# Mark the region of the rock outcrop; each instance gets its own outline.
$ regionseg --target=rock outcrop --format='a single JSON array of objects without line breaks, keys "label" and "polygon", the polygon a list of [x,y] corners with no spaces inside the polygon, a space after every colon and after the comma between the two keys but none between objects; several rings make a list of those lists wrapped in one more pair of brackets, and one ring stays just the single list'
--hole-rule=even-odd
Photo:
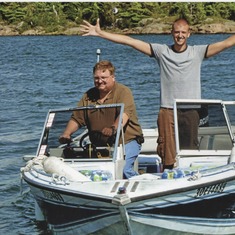
[{"label": "rock outcrop", "polygon": [[[126,34],[169,34],[171,31],[172,23],[163,23],[158,19],[144,19],[138,24],[141,26],[131,29],[127,29],[122,31]],[[235,33],[235,21],[228,21],[221,23],[210,23],[210,19],[207,19],[204,24],[200,24],[191,26],[191,32],[197,34],[206,34],[225,33]]]},{"label": "rock outcrop", "polygon": [[[12,25],[0,25],[0,36],[8,36],[31,35],[76,35],[80,34],[79,27],[73,27],[64,29],[60,28],[58,32],[47,33],[43,27],[39,27],[28,30],[23,31],[19,25],[16,26]],[[138,27],[133,28],[129,29],[125,29],[121,31],[119,30],[112,29],[112,31],[116,31],[125,34],[169,34],[171,31],[171,23],[162,23],[162,19],[155,19],[149,18],[151,19],[144,19],[140,22]],[[226,33],[235,33],[235,21],[228,21],[221,23],[210,23],[210,18],[202,24],[195,25],[191,26],[192,33],[199,34],[205,34]]]}]

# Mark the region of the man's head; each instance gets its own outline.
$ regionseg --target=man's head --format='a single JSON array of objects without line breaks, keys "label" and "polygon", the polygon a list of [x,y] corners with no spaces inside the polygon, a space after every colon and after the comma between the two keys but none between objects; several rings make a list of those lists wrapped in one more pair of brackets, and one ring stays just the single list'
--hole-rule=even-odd
[{"label": "man's head", "polygon": [[186,19],[182,18],[178,19],[172,24],[172,31],[171,31],[174,41],[174,49],[178,51],[182,51],[182,50],[186,49],[187,43],[187,39],[189,38],[190,34],[190,28],[189,23]]},{"label": "man's head", "polygon": [[101,92],[107,93],[112,90],[113,87],[115,83],[115,68],[110,61],[108,61],[104,60],[104,61],[97,62],[93,69],[94,83],[96,88]]}]

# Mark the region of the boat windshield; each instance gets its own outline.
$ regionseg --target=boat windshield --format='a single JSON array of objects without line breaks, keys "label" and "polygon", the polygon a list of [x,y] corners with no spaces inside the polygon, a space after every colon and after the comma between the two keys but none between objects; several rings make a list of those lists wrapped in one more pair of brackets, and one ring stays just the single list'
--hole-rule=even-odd
[{"label": "boat windshield", "polygon": [[[117,131],[113,132],[111,136],[106,136],[101,133],[103,128],[112,126],[117,118],[122,116],[124,108],[124,104],[114,104],[110,105],[98,105],[94,106],[80,107],[58,110],[50,110],[47,116],[37,152],[37,155],[55,156],[57,157],[81,159],[100,159],[104,158],[112,160],[116,157],[118,145],[123,142],[122,138],[121,117],[119,120]],[[71,135],[71,140],[65,139],[59,141],[59,137],[61,136],[70,120],[74,121],[81,127]]]},{"label": "boat windshield", "polygon": [[225,115],[226,118],[228,123],[228,126],[232,140],[233,144],[235,143],[235,102],[233,101],[224,101],[223,104]]},{"label": "boat windshield", "polygon": [[178,152],[182,150],[227,150],[231,150],[233,146],[234,140],[235,114],[235,107],[234,102],[223,102],[219,100],[175,100],[174,112],[175,126],[176,147]]}]

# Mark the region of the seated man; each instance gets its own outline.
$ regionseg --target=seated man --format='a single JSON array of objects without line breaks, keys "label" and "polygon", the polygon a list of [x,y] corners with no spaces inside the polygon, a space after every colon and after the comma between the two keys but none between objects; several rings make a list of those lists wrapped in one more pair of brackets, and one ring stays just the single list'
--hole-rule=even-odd
[{"label": "seated man", "polygon": [[[126,164],[124,168],[124,178],[129,178],[139,174],[133,170],[134,163],[141,149],[141,145],[144,141],[141,127],[138,121],[136,109],[133,96],[131,90],[127,87],[115,81],[115,69],[111,62],[107,61],[100,61],[94,66],[93,70],[94,84],[95,86],[87,91],[79,102],[77,106],[84,106],[120,103],[124,103],[124,111],[122,123],[124,131],[124,135],[126,160]],[[70,139],[72,134],[81,127],[87,125],[89,130],[100,130],[104,136],[109,137],[116,133],[119,119],[119,115],[115,111],[108,113],[108,120],[104,118],[105,114],[103,110],[95,113],[88,110],[87,115],[82,116],[77,114],[79,112],[74,112],[64,132],[60,138],[65,138]]]}]

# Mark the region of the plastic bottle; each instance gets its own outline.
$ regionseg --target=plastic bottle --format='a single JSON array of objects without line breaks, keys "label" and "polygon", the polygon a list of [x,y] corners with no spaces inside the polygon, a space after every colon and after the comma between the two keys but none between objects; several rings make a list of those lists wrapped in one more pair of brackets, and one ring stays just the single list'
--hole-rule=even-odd
[{"label": "plastic bottle", "polygon": [[160,178],[165,179],[172,179],[181,178],[185,177],[185,174],[183,170],[181,169],[175,169],[173,170],[165,169],[163,173],[162,172],[162,177]]},{"label": "plastic bottle", "polygon": [[169,170],[168,173],[168,179],[173,179],[174,177],[174,171],[173,170]]},{"label": "plastic bottle", "polygon": [[108,177],[105,171],[103,171],[101,175],[102,179],[102,181],[107,181],[108,179]]},{"label": "plastic bottle", "polygon": [[96,172],[93,177],[93,181],[102,181],[102,179],[101,172]]},{"label": "plastic bottle", "polygon": [[166,168],[162,174],[162,179],[168,179],[168,170]]},{"label": "plastic bottle", "polygon": [[109,171],[102,171],[102,180],[105,181],[109,180],[113,180],[113,177],[111,172]]},{"label": "plastic bottle", "polygon": [[185,177],[185,174],[183,170],[181,169],[177,169],[178,178],[182,178]]},{"label": "plastic bottle", "polygon": [[113,180],[113,176],[111,172],[109,171],[106,172],[107,178],[107,180]]},{"label": "plastic bottle", "polygon": [[173,170],[173,177],[174,179],[179,178],[177,170]]}]

